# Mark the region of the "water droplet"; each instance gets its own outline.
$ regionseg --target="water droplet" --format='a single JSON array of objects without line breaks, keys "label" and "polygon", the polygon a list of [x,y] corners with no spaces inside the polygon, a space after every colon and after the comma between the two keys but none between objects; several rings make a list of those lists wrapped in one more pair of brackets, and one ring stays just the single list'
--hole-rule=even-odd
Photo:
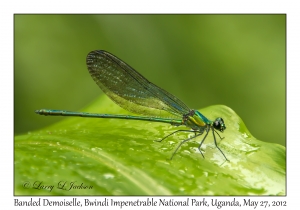
[{"label": "water droplet", "polygon": [[103,174],[104,178],[107,179],[113,179],[115,176],[114,175],[109,173],[107,173]]}]

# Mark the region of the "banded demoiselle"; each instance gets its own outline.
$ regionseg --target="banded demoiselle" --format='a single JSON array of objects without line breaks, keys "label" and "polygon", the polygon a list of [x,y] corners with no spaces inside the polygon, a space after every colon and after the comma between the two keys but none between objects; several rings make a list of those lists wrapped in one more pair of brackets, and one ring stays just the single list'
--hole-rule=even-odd
[{"label": "banded demoiselle", "polygon": [[187,132],[194,133],[194,135],[182,141],[176,148],[171,157],[171,160],[182,144],[201,135],[206,132],[198,148],[204,159],[204,156],[200,149],[210,130],[212,131],[215,145],[225,158],[227,160],[226,156],[218,146],[216,141],[215,132],[222,139],[217,130],[223,132],[226,128],[223,118],[218,117],[214,122],[208,119],[198,111],[189,108],[180,100],[168,92],[152,83],[123,61],[110,53],[102,50],[96,50],[91,52],[87,55],[86,62],[89,72],[93,79],[106,95],[117,104],[121,107],[133,113],[139,114],[144,116],[115,115],[111,114],[102,114],[57,110],[41,109],[34,112],[41,115],[60,116],[73,116],[97,118],[113,118],[131,120],[138,120],[168,123],[174,126],[178,126],[183,125],[191,129],[189,130],[177,130],[162,138],[160,142],[178,132]]}]

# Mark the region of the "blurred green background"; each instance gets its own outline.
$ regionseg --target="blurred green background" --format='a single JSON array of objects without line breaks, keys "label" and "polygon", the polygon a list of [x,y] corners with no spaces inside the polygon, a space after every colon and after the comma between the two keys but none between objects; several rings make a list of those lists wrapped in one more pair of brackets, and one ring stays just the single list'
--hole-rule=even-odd
[{"label": "blurred green background", "polygon": [[63,119],[59,117],[46,117],[35,115],[34,110],[44,108],[77,111],[91,103],[103,93],[94,82],[88,73],[85,62],[86,55],[93,50],[102,49],[112,53],[126,62],[155,84],[161,87],[179,98],[191,108],[197,109],[216,104],[223,104],[229,106],[241,117],[252,134],[258,139],[265,141],[278,143],[285,146],[286,141],[286,15],[281,15],[15,15],[14,48],[14,131],[16,135],[41,128]]}]

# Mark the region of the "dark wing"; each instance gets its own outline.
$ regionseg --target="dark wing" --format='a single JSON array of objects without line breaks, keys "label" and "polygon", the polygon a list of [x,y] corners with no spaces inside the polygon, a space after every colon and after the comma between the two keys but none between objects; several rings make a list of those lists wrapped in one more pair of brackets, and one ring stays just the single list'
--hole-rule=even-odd
[{"label": "dark wing", "polygon": [[190,109],[181,101],[171,94],[150,82],[130,66],[115,56],[105,51],[97,50],[89,53],[86,60],[89,72],[94,80],[104,93],[112,99],[116,103],[123,108],[131,112],[148,116],[168,117],[173,118],[176,116],[181,118],[183,114],[189,113]]}]

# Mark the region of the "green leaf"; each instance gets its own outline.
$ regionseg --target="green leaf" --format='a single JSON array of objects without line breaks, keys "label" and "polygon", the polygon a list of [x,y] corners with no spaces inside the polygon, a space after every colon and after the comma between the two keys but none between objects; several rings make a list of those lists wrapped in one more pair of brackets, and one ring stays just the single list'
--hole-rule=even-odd
[{"label": "green leaf", "polygon": [[[199,110],[210,120],[220,116],[224,119],[227,129],[219,135],[226,138],[221,140],[217,137],[218,144],[230,162],[226,161],[214,144],[211,132],[201,148],[205,158],[204,160],[197,148],[202,139],[203,135],[182,145],[171,161],[170,158],[179,143],[189,135],[194,134],[178,133],[161,142],[155,141],[182,127],[176,127],[168,124],[130,120],[104,119],[72,117],[62,117],[62,121],[44,129],[15,137],[15,195],[285,195],[286,158],[285,147],[277,144],[268,143],[255,139],[250,133],[243,122],[235,112],[226,106],[218,105]],[[83,111],[98,113],[123,114],[130,114],[116,105],[106,97],[102,97]],[[262,126],[258,122],[257,126]]]}]

